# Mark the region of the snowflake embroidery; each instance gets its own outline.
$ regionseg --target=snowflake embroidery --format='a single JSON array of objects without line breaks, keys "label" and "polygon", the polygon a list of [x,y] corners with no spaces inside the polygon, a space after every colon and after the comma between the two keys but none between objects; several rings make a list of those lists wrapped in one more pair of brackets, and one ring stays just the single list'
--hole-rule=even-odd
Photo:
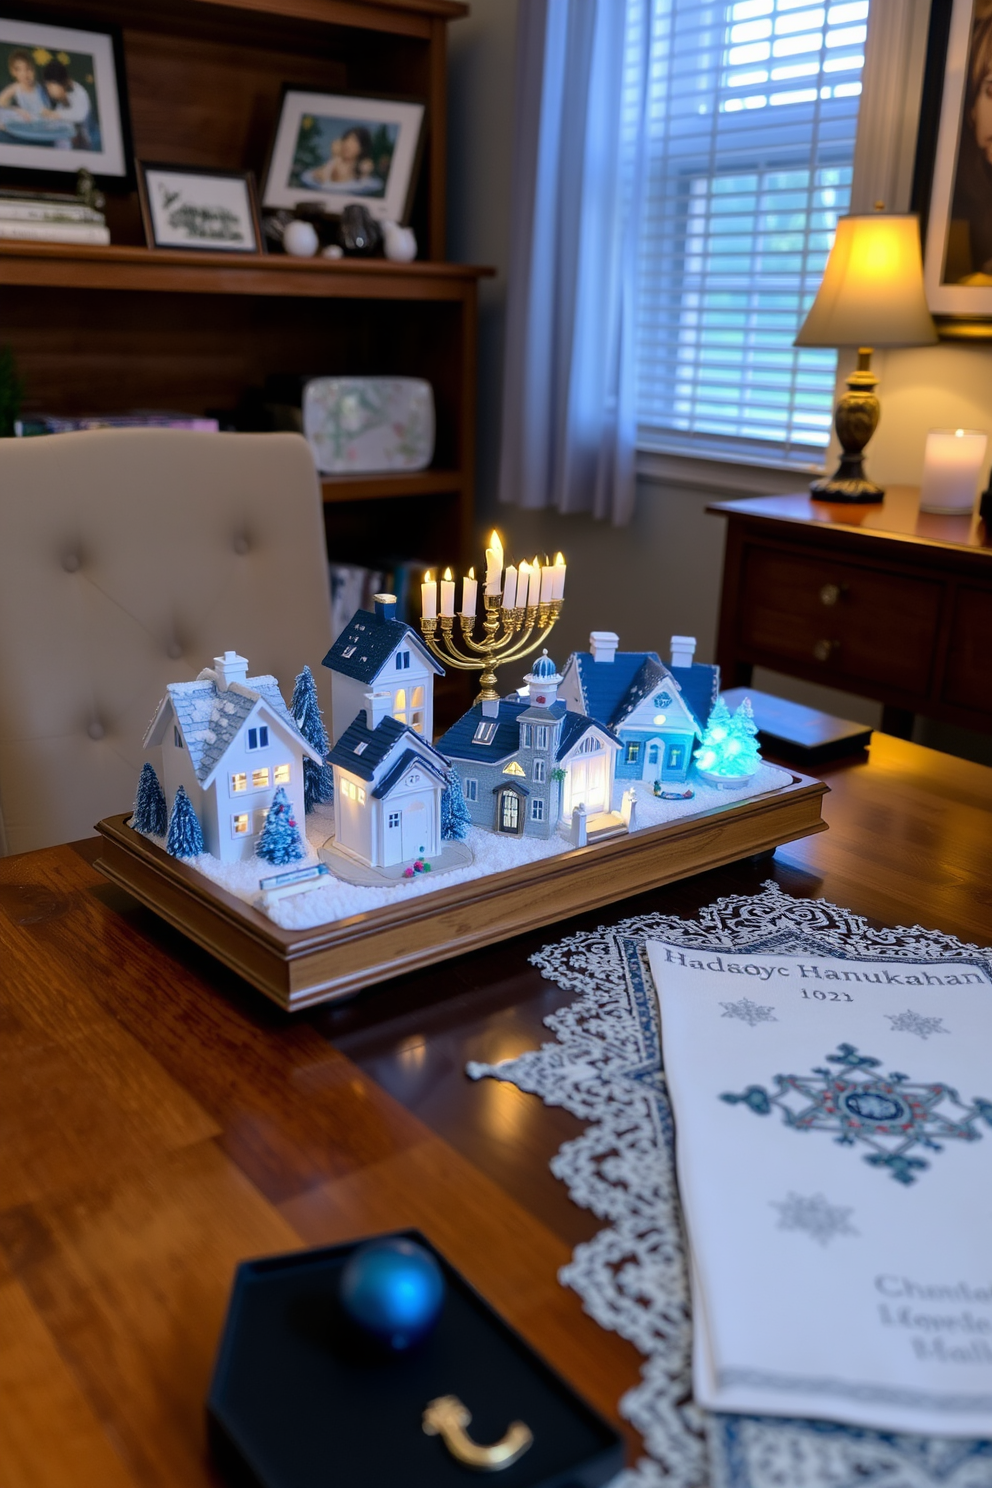
[{"label": "snowflake embroidery", "polygon": [[822,1194],[804,1196],[789,1192],[784,1202],[773,1201],[772,1206],[779,1210],[779,1229],[805,1232],[824,1246],[837,1235],[857,1235],[858,1231],[848,1222],[852,1208],[831,1205]]},{"label": "snowflake embroidery", "polygon": [[940,1033],[945,1034],[951,1032],[943,1027],[943,1019],[938,1017],[928,1017],[907,1009],[904,1013],[893,1015],[889,1014],[885,1015],[889,1020],[892,1026],[891,1031],[903,1031],[915,1034],[925,1041],[931,1034]]},{"label": "snowflake embroidery", "polygon": [[742,1093],[725,1093],[719,1098],[731,1104],[744,1103],[754,1114],[767,1115],[777,1106],[788,1126],[800,1131],[832,1131],[838,1145],[866,1144],[871,1150],[863,1159],[872,1166],[888,1169],[894,1180],[909,1185],[931,1164],[911,1152],[918,1147],[935,1153],[943,1150],[941,1140],[977,1141],[983,1134],[975,1128],[979,1119],[992,1127],[992,1102],[978,1097],[966,1106],[951,1087],[941,1083],[910,1083],[908,1075],[892,1071],[887,1077],[871,1072],[879,1068],[880,1060],[859,1053],[855,1047],[844,1042],[826,1060],[839,1068],[815,1067],[811,1076],[775,1075],[775,1090],[770,1094],[763,1086],[751,1085]]},{"label": "snowflake embroidery", "polygon": [[773,1007],[756,1004],[745,996],[735,1002],[721,1002],[720,1006],[724,1008],[723,1018],[735,1018],[745,1022],[751,1027],[763,1022],[778,1021],[774,1015]]}]

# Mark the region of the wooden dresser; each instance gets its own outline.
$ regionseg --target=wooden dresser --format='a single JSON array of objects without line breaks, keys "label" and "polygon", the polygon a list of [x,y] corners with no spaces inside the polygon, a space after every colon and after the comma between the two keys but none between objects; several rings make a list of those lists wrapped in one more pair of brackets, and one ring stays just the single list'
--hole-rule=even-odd
[{"label": "wooden dresser", "polygon": [[992,537],[977,518],[920,514],[917,487],[893,486],[880,506],[851,506],[812,501],[805,493],[716,503],[706,509],[728,519],[717,655],[725,686],[749,685],[755,664],[882,702],[884,731],[908,738],[915,713],[992,733]]}]

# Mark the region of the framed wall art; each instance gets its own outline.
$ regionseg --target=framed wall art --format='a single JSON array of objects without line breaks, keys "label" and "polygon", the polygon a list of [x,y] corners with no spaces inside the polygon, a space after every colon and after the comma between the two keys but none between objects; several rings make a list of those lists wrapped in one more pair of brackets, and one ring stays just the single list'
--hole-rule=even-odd
[{"label": "framed wall art", "polygon": [[188,167],[138,162],[139,191],[148,248],[191,249],[231,253],[260,253],[263,249],[254,179],[250,172]]},{"label": "framed wall art", "polygon": [[84,26],[74,19],[63,23],[51,18],[36,20],[13,14],[0,14],[0,172],[32,172],[36,184],[64,185],[83,168],[104,184],[131,189],[134,178],[120,33],[112,25]]},{"label": "framed wall art", "polygon": [[914,208],[920,213],[927,301],[943,337],[992,337],[992,0],[933,0],[914,183]]},{"label": "framed wall art", "polygon": [[425,110],[423,103],[375,97],[309,91],[287,85],[283,91],[279,119],[262,190],[263,209],[294,208],[302,203],[319,204],[329,213],[338,213],[349,204],[362,203],[377,220],[407,221],[419,160]]}]

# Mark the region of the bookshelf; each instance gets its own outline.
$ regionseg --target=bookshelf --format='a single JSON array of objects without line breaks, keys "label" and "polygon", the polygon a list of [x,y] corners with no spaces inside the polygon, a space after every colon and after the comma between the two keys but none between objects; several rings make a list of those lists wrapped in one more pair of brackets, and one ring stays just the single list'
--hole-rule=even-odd
[{"label": "bookshelf", "polygon": [[[135,157],[196,166],[252,169],[261,177],[284,82],[320,88],[422,98],[427,104],[425,144],[411,216],[422,257],[410,265],[378,260],[297,260],[279,255],[226,256],[145,248],[137,196],[107,196],[111,247],[0,242],[0,338],[10,341],[27,384],[25,411],[72,415],[158,407],[198,414],[233,408],[248,389],[261,387],[269,374],[416,375],[432,382],[438,415],[434,464],[427,471],[364,477],[328,477],[322,483],[329,557],[344,562],[372,563],[386,556],[420,558],[440,564],[464,562],[471,548],[474,496],[477,283],[488,270],[444,262],[446,27],[468,9],[452,0],[148,0],[59,0],[61,16],[118,24],[122,29]],[[17,184],[15,172],[6,172],[0,182]]]}]

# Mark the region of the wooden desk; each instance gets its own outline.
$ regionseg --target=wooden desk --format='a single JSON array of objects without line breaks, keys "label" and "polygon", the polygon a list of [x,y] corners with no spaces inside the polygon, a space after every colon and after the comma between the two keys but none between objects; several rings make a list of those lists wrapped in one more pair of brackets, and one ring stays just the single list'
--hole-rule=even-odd
[{"label": "wooden desk", "polygon": [[[543,1017],[572,999],[528,966],[527,955],[546,940],[601,920],[602,913],[417,973],[343,1007],[286,1017],[108,883],[90,867],[96,840],[0,861],[1,1168],[0,1175],[0,1480],[5,1488],[200,1488],[214,1482],[205,1457],[203,1404],[233,1269],[239,1258],[419,1224],[496,1306],[599,1408],[614,1418],[617,1398],[639,1378],[635,1349],[599,1328],[556,1280],[556,1270],[601,1223],[572,1205],[546,1165],[561,1142],[579,1133],[578,1122],[507,1085],[466,1080],[465,1062],[508,1057],[543,1041]],[[825,896],[881,921],[936,926],[971,941],[988,941],[992,927],[992,770],[877,735],[869,762],[829,769],[828,832],[780,850],[774,861],[719,870],[611,908],[609,918],[652,908],[687,915],[720,894],[755,891],[771,875],[795,896]]]},{"label": "wooden desk", "polygon": [[992,733],[992,538],[977,518],[920,514],[917,487],[890,486],[882,505],[831,505],[801,494],[716,503],[706,510],[728,517],[717,657],[726,686],[749,685],[754,664],[881,701],[885,732],[909,738],[916,713]]}]

